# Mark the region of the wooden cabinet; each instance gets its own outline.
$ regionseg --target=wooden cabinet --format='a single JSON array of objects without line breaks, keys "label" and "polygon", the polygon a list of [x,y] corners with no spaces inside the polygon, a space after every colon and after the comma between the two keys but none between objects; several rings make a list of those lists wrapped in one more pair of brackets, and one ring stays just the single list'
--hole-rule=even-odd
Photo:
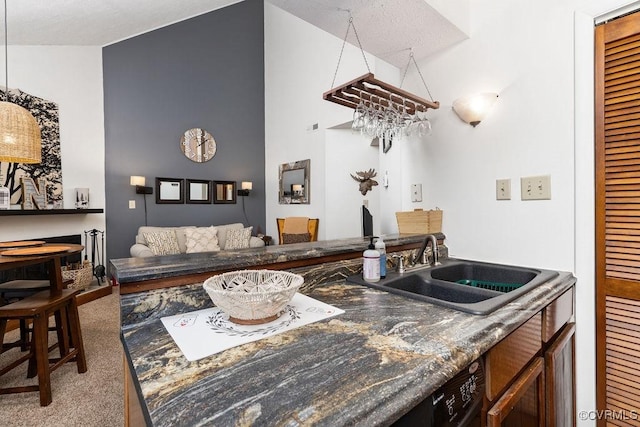
[{"label": "wooden cabinet", "polygon": [[546,426],[574,426],[576,422],[575,387],[575,323],[570,323],[565,326],[560,334],[544,353],[546,391],[545,395],[546,407]]},{"label": "wooden cabinet", "polygon": [[573,287],[567,291],[505,338],[485,354],[486,384],[486,392],[483,421],[486,426],[545,426],[569,427],[575,425],[575,324],[571,322],[574,311]]},{"label": "wooden cabinet", "polygon": [[492,427],[502,426],[515,427],[535,427],[544,425],[545,398],[544,379],[544,360],[540,357],[536,357],[516,380],[491,407],[487,414],[487,426]]},{"label": "wooden cabinet", "polygon": [[147,425],[140,402],[137,394],[135,384],[125,355],[123,358],[125,379],[124,386],[124,390],[125,412],[124,416],[125,420],[124,425],[126,427],[141,427]]},{"label": "wooden cabinet", "polygon": [[541,350],[541,324],[542,314],[538,313],[488,351],[485,357],[486,383],[486,392],[488,400],[493,401],[503,393],[505,389]]}]

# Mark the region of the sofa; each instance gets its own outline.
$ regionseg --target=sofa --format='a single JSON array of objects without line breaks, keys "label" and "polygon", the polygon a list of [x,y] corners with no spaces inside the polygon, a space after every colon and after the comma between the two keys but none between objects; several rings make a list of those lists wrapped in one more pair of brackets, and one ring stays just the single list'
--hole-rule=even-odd
[{"label": "sofa", "polygon": [[246,227],[241,223],[229,224],[205,227],[195,226],[164,227],[144,226],[139,227],[135,240],[135,244],[130,248],[130,256],[135,257],[149,257],[169,254],[207,252],[261,247],[265,245],[264,241],[259,237],[251,236],[252,227]]}]

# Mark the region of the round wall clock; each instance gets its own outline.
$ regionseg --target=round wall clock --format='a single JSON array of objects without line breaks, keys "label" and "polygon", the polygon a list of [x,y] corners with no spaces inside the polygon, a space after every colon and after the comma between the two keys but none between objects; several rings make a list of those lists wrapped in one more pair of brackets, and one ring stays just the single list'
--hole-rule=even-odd
[{"label": "round wall clock", "polygon": [[186,131],[180,139],[180,148],[185,156],[192,161],[200,163],[209,161],[216,155],[216,144],[215,140],[211,134],[205,130],[200,128],[193,128]]}]

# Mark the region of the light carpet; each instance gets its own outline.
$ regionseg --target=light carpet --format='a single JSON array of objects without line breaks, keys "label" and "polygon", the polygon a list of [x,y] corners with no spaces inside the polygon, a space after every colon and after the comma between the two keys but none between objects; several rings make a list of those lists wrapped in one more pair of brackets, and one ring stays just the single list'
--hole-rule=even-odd
[{"label": "light carpet", "polygon": [[[46,407],[39,406],[39,392],[0,395],[0,424],[4,426],[53,427],[66,426],[107,427],[124,425],[123,357],[119,335],[120,327],[120,314],[119,295],[116,290],[113,294],[79,306],[80,319],[88,368],[86,373],[78,374],[75,362],[66,363],[51,374],[52,403]],[[37,384],[37,379],[26,379],[27,362],[0,378],[1,387]],[[12,349],[0,355],[0,367],[6,366],[19,355],[19,349]],[[17,331],[13,331],[5,335],[5,342],[17,340]],[[56,341],[55,333],[50,333],[50,343]],[[58,356],[57,350],[53,350],[51,356]]]}]

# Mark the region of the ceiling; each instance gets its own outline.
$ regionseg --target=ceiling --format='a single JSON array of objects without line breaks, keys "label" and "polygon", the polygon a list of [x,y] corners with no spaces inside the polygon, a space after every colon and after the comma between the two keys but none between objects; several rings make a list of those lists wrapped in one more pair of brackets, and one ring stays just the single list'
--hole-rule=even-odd
[{"label": "ceiling", "polygon": [[[427,0],[268,0],[269,2],[294,15],[344,40],[350,14],[353,18],[353,23],[364,50],[400,68],[405,68],[408,64],[410,48],[418,60],[442,50],[467,38],[463,32],[427,3]],[[351,28],[347,41],[358,47],[355,34]]]},{"label": "ceiling", "polygon": [[[9,45],[76,45],[103,46],[239,2],[239,0],[57,0],[7,0]],[[435,0],[266,0],[278,7],[342,39],[346,31],[350,13],[364,50],[401,68],[407,66],[410,47],[417,59],[421,59],[465,39],[466,35],[426,2]],[[354,33],[351,29],[348,41],[357,46]]]}]

